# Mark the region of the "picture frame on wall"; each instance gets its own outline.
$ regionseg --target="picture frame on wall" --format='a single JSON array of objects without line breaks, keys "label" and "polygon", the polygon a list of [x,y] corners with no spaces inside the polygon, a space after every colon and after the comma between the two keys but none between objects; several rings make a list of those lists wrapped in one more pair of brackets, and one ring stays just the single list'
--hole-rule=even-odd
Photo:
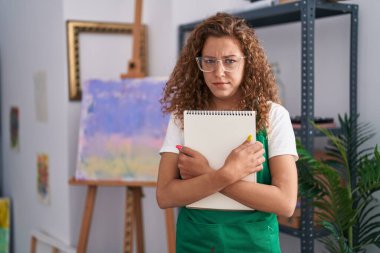
[{"label": "picture frame on wall", "polygon": [[[100,22],[68,20],[66,23],[67,35],[68,67],[68,75],[69,101],[80,101],[82,96],[82,90],[81,86],[84,81],[90,79],[116,79],[120,78],[120,74],[125,71],[132,56],[133,38],[133,23],[122,23]],[[142,25],[140,40],[141,52],[141,71],[147,73],[146,29],[146,25]]]}]

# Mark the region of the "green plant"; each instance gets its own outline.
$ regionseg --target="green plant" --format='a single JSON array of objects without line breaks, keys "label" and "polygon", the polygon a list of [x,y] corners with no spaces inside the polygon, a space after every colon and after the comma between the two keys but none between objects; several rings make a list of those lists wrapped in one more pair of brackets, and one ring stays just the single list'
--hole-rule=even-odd
[{"label": "green plant", "polygon": [[374,198],[373,193],[380,190],[380,154],[377,146],[370,148],[362,148],[367,141],[375,135],[368,124],[358,124],[358,116],[353,117],[339,116],[341,131],[339,135],[335,135],[330,131],[313,125],[328,138],[329,143],[326,148],[327,160],[317,160],[297,141],[297,147],[300,158],[298,162],[299,172],[299,187],[301,196],[313,199],[313,205],[321,226],[329,232],[329,236],[321,237],[320,240],[329,252],[333,253],[364,252],[368,245],[376,245],[380,250],[380,217],[378,200]]}]

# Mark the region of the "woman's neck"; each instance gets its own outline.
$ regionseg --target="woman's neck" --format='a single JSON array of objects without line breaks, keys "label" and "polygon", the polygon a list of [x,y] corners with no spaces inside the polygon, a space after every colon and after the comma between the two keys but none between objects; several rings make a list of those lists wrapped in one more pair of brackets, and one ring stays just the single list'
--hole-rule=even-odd
[{"label": "woman's neck", "polygon": [[225,111],[234,110],[238,110],[239,108],[239,101],[228,101],[215,99],[211,102],[210,107],[210,109],[213,110],[227,110]]}]

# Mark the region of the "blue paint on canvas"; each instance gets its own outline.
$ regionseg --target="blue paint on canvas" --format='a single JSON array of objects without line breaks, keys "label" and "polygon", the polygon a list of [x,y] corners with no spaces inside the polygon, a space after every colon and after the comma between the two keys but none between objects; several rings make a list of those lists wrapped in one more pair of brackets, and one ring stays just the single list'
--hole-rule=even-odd
[{"label": "blue paint on canvas", "polygon": [[90,179],[151,180],[156,180],[159,159],[159,151],[165,135],[169,116],[164,116],[161,111],[161,106],[159,102],[166,80],[150,78],[141,79],[128,79],[121,81],[111,81],[91,80],[83,85],[78,164],[76,176],[80,179]]}]

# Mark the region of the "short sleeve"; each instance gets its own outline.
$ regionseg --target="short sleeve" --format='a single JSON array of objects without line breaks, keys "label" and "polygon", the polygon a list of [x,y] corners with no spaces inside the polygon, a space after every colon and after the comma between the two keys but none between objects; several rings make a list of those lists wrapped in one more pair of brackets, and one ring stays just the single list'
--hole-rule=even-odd
[{"label": "short sleeve", "polygon": [[167,152],[176,153],[178,154],[179,152],[176,147],[176,145],[183,145],[184,141],[183,140],[183,130],[178,126],[180,125],[176,120],[173,114],[171,114],[170,117],[167,129],[165,138],[162,146],[160,150],[160,153]]},{"label": "short sleeve", "polygon": [[298,159],[298,154],[297,154],[295,137],[293,129],[290,118],[289,112],[282,106],[276,103],[271,102],[271,108],[269,114],[269,121],[268,142],[268,146],[269,158],[280,155],[292,155],[296,161]]}]

